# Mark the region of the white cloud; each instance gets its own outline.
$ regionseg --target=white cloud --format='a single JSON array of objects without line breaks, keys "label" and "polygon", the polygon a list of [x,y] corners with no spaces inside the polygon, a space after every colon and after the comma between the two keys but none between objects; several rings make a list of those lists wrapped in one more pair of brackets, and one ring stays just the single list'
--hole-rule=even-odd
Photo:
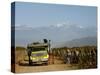
[{"label": "white cloud", "polygon": [[59,27],[65,27],[69,28],[71,25],[66,23],[59,23],[54,26]]},{"label": "white cloud", "polygon": [[54,26],[61,28],[60,27],[72,28],[75,27],[82,29],[85,28],[83,26],[78,24],[67,21],[68,22],[59,23]]},{"label": "white cloud", "polygon": [[74,25],[78,28],[83,29],[85,27],[81,25],[76,24],[78,25]]},{"label": "white cloud", "polygon": [[64,26],[62,25],[64,24],[58,24],[55,26],[60,27]]},{"label": "white cloud", "polygon": [[80,25],[81,26],[77,26],[82,29],[84,28],[84,27]]},{"label": "white cloud", "polygon": [[31,30],[33,27],[29,25],[25,25],[17,24],[15,26],[15,30]]}]

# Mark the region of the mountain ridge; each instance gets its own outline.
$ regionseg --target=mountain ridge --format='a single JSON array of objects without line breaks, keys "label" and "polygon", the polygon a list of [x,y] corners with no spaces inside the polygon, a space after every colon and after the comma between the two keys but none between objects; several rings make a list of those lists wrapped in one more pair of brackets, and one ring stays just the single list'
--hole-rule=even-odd
[{"label": "mountain ridge", "polygon": [[86,37],[70,40],[72,41],[68,41],[64,43],[60,44],[57,45],[59,46],[56,45],[55,47],[74,47],[87,46],[97,46],[97,37],[93,36],[88,36],[90,37]]}]

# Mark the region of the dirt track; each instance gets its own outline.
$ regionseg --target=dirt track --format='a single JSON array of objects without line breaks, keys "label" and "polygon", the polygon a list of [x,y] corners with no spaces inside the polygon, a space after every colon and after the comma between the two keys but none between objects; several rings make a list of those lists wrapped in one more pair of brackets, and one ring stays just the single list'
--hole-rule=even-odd
[{"label": "dirt track", "polygon": [[32,72],[42,72],[53,71],[57,71],[70,70],[76,69],[78,68],[69,64],[65,64],[60,60],[56,58],[54,58],[54,64],[50,63],[52,64],[46,65],[39,65],[31,66],[25,65],[23,66],[18,64],[20,60],[23,60],[25,53],[25,51],[16,51],[16,58],[15,71],[17,73],[22,73],[27,72],[25,73]]}]

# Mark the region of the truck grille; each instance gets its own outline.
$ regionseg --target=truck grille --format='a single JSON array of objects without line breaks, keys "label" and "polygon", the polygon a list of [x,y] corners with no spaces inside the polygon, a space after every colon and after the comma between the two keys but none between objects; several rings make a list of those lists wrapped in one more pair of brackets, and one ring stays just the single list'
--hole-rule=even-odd
[{"label": "truck grille", "polygon": [[33,57],[39,57],[45,55],[42,53],[38,53],[36,54],[32,54]]}]

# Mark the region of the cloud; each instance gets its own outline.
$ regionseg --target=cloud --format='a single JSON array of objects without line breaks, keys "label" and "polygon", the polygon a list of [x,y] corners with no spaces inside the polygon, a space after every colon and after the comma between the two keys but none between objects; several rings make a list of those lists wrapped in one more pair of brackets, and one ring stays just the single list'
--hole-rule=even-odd
[{"label": "cloud", "polygon": [[85,28],[83,26],[79,25],[78,27],[82,29]]},{"label": "cloud", "polygon": [[68,22],[61,22],[63,23],[59,23],[54,26],[59,27],[67,27],[68,28],[73,25],[72,23]]},{"label": "cloud", "polygon": [[[69,29],[73,28],[77,28],[81,29],[85,28],[83,26],[78,24],[67,21],[65,22],[59,23],[52,25],[47,26],[35,27],[37,28],[43,28],[41,27],[46,28],[44,27],[48,28],[50,27],[53,28],[68,28],[66,29],[70,28]],[[31,30],[35,28],[34,26],[30,25],[28,25],[22,24],[24,25],[20,24],[16,24],[15,26],[15,30]]]},{"label": "cloud", "polygon": [[33,27],[29,25],[25,25],[17,24],[15,26],[15,30],[31,30]]},{"label": "cloud", "polygon": [[58,24],[55,26],[60,27],[61,27],[65,25],[65,23],[61,23],[63,24]]},{"label": "cloud", "polygon": [[54,26],[59,27],[64,27],[68,28],[73,26],[76,25],[69,22],[62,22],[64,23],[59,23]]},{"label": "cloud", "polygon": [[67,27],[67,28],[77,25],[77,24],[68,20],[67,21],[60,23],[58,23],[54,26],[59,27]]},{"label": "cloud", "polygon": [[64,23],[59,23],[53,26],[60,28],[62,27],[67,28],[76,28],[83,29],[85,27],[83,26],[75,23],[67,22],[62,22]]}]

